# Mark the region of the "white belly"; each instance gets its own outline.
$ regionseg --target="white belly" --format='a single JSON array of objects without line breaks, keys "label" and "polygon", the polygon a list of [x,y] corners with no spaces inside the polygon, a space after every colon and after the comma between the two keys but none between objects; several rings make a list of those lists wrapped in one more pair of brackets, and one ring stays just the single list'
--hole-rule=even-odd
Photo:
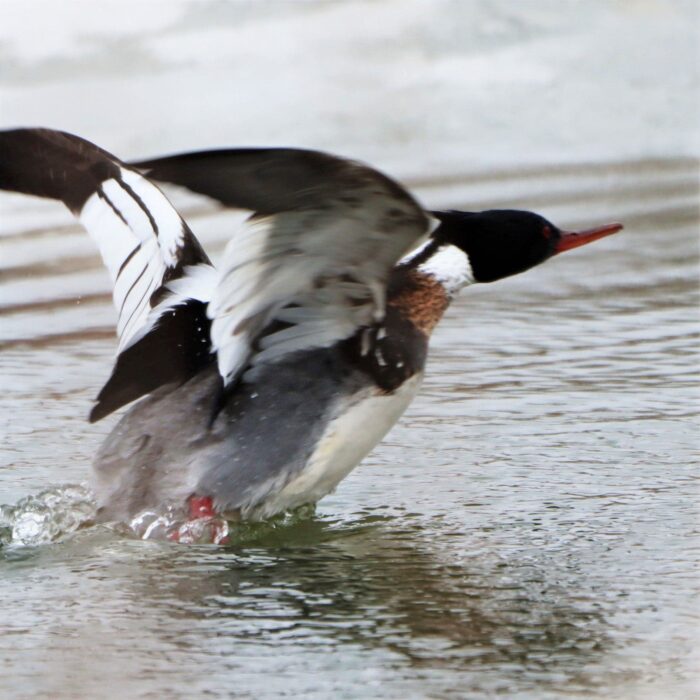
[{"label": "white belly", "polygon": [[337,485],[372,449],[384,436],[399,418],[415,396],[422,382],[423,374],[419,372],[405,382],[391,395],[379,394],[377,390],[367,390],[366,394],[355,396],[346,403],[338,406],[336,413],[337,417],[330,422],[303,470],[277,493],[271,496],[257,509],[256,516],[262,518],[306,504],[315,502],[335,489]]}]

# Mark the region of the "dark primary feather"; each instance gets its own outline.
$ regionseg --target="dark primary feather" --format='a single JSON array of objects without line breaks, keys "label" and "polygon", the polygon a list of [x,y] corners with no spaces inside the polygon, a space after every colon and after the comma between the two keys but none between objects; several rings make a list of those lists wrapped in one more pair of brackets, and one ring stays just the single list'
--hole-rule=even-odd
[{"label": "dark primary feather", "polygon": [[210,322],[206,314],[206,304],[195,300],[190,300],[185,304],[167,312],[155,328],[136,343],[122,351],[117,357],[111,376],[99,393],[89,416],[90,422],[96,422],[121,407],[167,384],[180,384],[214,361],[209,334]]},{"label": "dark primary feather", "polygon": [[0,189],[54,199],[61,201],[74,213],[78,213],[87,200],[98,188],[101,182],[118,175],[119,169],[117,159],[93,144],[72,134],[46,129],[15,129],[0,131]]},{"label": "dark primary feather", "polygon": [[341,194],[343,183],[356,186],[359,178],[380,183],[388,188],[399,199],[412,199],[409,194],[392,180],[377,171],[349,160],[318,151],[289,148],[252,148],[248,149],[224,149],[187,153],[129,163],[152,179],[185,187],[194,192],[214,198],[227,206],[253,211],[264,216],[286,211],[317,207],[327,196]]}]

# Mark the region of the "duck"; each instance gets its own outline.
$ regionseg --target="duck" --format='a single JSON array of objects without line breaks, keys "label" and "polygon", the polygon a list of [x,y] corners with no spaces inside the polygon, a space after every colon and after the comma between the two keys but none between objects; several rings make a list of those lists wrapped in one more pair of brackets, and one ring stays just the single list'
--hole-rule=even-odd
[{"label": "duck", "polygon": [[[127,406],[94,458],[92,481],[100,521],[128,522],[140,513],[166,506],[187,509],[194,518],[219,515],[232,520],[262,520],[317,502],[335,489],[387,433],[417,394],[423,377],[430,338],[453,299],[469,285],[494,282],[526,271],[555,256],[622,230],[622,224],[611,223],[576,232],[562,230],[537,213],[509,209],[481,211],[428,211],[398,182],[366,164],[324,152],[297,148],[237,148],[192,152],[127,163],[81,137],[55,129],[23,128],[0,131],[0,189],[57,200],[67,206],[94,240],[111,279],[117,318],[118,349],[113,369],[89,413],[91,423]],[[217,269],[158,184],[175,185],[250,214],[227,243]]]}]

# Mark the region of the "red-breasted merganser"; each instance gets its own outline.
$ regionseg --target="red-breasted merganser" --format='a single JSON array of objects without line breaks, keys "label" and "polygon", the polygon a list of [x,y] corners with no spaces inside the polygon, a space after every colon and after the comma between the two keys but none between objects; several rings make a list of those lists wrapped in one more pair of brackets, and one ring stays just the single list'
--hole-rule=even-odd
[{"label": "red-breasted merganser", "polygon": [[[321,152],[287,148],[236,149],[191,153],[127,164],[89,142],[67,133],[43,129],[19,129],[0,132],[0,188],[60,200],[78,217],[97,244],[111,276],[118,321],[119,350],[114,368],[89,415],[93,422],[134,401],[102,445],[94,462],[94,485],[101,520],[126,521],[145,510],[189,503],[233,518],[260,519],[315,501],[332,491],[388,431],[415,396],[422,379],[429,337],[452,299],[466,284],[490,282],[525,271],[554,255],[619,231],[621,224],[610,224],[577,233],[564,232],[538,214],[511,210],[426,212],[401,185],[366,165]],[[193,233],[152,180],[176,184],[253,213],[227,245],[219,270],[214,268]]]}]

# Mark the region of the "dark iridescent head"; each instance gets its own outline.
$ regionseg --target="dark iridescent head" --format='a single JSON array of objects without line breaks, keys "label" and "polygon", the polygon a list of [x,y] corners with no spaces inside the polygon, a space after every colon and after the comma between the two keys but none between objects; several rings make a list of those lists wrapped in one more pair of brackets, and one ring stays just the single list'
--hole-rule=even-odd
[{"label": "dark iridescent head", "polygon": [[610,224],[576,233],[563,231],[541,216],[531,212],[515,210],[490,210],[482,212],[471,212],[449,211],[431,213],[441,222],[431,236],[438,245],[455,245],[467,254],[475,282],[490,282],[522,272],[543,262],[554,254],[585,244],[616,232],[623,227],[619,224]]}]

